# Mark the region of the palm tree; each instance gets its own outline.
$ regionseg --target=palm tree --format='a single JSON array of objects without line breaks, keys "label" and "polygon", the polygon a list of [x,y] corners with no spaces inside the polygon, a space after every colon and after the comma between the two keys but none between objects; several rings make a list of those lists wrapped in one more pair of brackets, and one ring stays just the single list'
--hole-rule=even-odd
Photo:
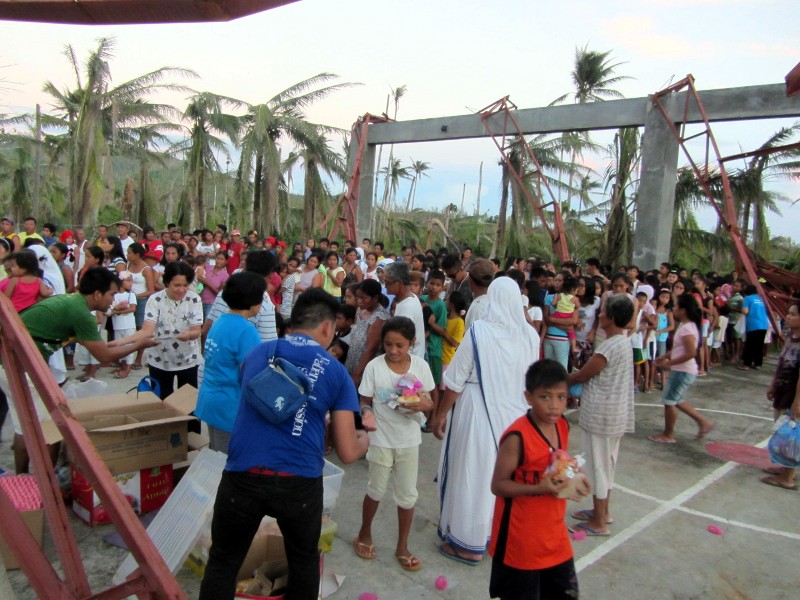
[{"label": "palm tree", "polygon": [[190,124],[189,136],[182,142],[176,145],[176,150],[187,156],[185,188],[182,199],[179,221],[181,226],[188,231],[205,221],[205,182],[208,171],[220,171],[220,165],[217,159],[217,154],[229,157],[228,145],[219,136],[226,136],[231,144],[236,144],[240,121],[235,115],[224,112],[226,106],[238,107],[242,104],[234,99],[207,92],[202,92],[192,96],[183,116]]},{"label": "palm tree", "polygon": [[[601,52],[589,50],[587,45],[582,48],[576,48],[575,53],[574,66],[571,75],[575,89],[574,93],[567,93],[554,100],[551,104],[559,104],[565,102],[571,95],[575,103],[581,104],[623,97],[613,86],[630,77],[615,75],[614,70],[624,63],[614,63],[611,57],[611,51]],[[592,143],[588,132],[563,132],[564,145],[570,149],[572,154],[571,162],[575,163],[585,150],[598,150],[597,146]],[[569,190],[565,208],[569,209],[572,194]],[[570,174],[568,189],[572,190],[574,174]]]},{"label": "palm tree", "polygon": [[610,148],[613,161],[606,171],[607,187],[611,185],[611,192],[605,237],[601,254],[603,262],[617,266],[630,263],[632,255],[632,229],[631,206],[634,202],[636,183],[634,179],[640,160],[640,129],[635,128],[623,128],[618,131]]},{"label": "palm tree", "polygon": [[241,140],[241,156],[238,173],[240,191],[248,189],[248,183],[252,180],[253,221],[257,230],[264,233],[271,231],[278,206],[278,194],[281,175],[281,164],[278,144],[281,137],[285,137],[300,147],[313,147],[318,134],[341,133],[339,129],[323,125],[311,123],[306,120],[304,110],[313,103],[338,90],[355,84],[341,83],[322,87],[318,86],[338,77],[329,73],[321,73],[285,89],[262,104],[247,105],[247,114],[242,118],[243,134]]},{"label": "palm tree", "polygon": [[162,82],[165,77],[175,75],[197,77],[193,71],[172,67],[163,67],[130,80],[116,87],[111,86],[110,60],[113,54],[114,39],[101,38],[96,49],[89,54],[83,68],[83,76],[74,48],[68,44],[64,52],[75,76],[75,88],[61,91],[51,82],[46,82],[43,89],[55,100],[54,106],[61,119],[61,123],[67,130],[70,183],[70,204],[76,207],[76,219],[78,223],[87,223],[96,212],[111,172],[110,156],[117,138],[118,129],[163,119],[166,107],[146,102],[145,98],[152,93],[168,90],[186,91],[184,86]]},{"label": "palm tree", "polygon": [[317,133],[310,141],[311,143],[303,147],[300,152],[290,154],[284,164],[283,172],[290,171],[301,159],[304,167],[304,181],[303,223],[300,238],[305,239],[312,236],[314,230],[317,226],[323,213],[328,208],[323,205],[332,195],[322,177],[323,172],[330,178],[335,178],[345,182],[348,175],[344,159],[329,147],[330,142],[323,133]]},{"label": "palm tree", "polygon": [[[396,120],[399,107],[399,101],[407,92],[407,85],[402,85],[396,88],[391,88],[386,100],[386,116],[388,119],[389,106],[392,99],[394,100],[394,114],[393,119]],[[381,145],[378,150],[378,155],[376,165],[373,193],[373,205],[377,209],[377,200],[379,176],[382,171],[381,164],[383,146]],[[393,155],[393,144],[390,148],[389,162],[391,162]],[[385,182],[385,188],[389,185],[388,178]],[[375,231],[370,234],[375,237]]]},{"label": "palm tree", "polygon": [[422,161],[415,161],[412,158],[410,168],[413,172],[406,205],[406,213],[413,209],[417,188],[417,184],[420,178],[424,176],[428,176],[425,172],[431,169],[431,167],[429,163]]},{"label": "palm tree", "polygon": [[[741,220],[740,224],[742,239],[747,243],[748,237],[752,232],[752,246],[757,253],[765,257],[769,256],[770,245],[769,234],[766,219],[766,212],[771,211],[780,214],[776,201],[787,200],[784,196],[764,189],[764,184],[767,179],[773,177],[800,177],[800,150],[795,149],[786,151],[754,156],[744,168],[734,172],[730,178],[733,196],[741,206]],[[760,146],[759,150],[767,150],[791,143],[800,133],[800,121],[788,127],[783,127],[774,133]],[[752,212],[752,226],[750,222]]]}]

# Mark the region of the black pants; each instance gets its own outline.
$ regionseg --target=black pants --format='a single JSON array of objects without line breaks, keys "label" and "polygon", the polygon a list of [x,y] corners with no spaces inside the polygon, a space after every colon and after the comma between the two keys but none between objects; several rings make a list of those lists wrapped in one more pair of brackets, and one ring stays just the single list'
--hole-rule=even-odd
[{"label": "black pants", "polygon": [[148,366],[149,374],[151,377],[158,381],[160,388],[160,398],[163,400],[172,394],[175,390],[174,383],[175,377],[177,377],[179,388],[187,384],[191,385],[196,388],[198,387],[198,367],[196,366],[187,369],[176,371],[166,371],[152,366]]},{"label": "black pants", "polygon": [[746,332],[746,336],[744,344],[742,358],[744,366],[762,367],[763,359],[764,342],[767,330],[754,330]]},{"label": "black pants", "polygon": [[0,389],[0,430],[2,430],[9,408],[7,399],[6,395],[2,389]]},{"label": "black pants", "polygon": [[198,600],[230,600],[234,598],[236,577],[264,515],[275,517],[283,535],[289,571],[287,600],[317,600],[320,578],[318,544],[320,535],[323,500],[322,478],[283,477],[224,471],[216,497],[212,525],[212,544]]}]

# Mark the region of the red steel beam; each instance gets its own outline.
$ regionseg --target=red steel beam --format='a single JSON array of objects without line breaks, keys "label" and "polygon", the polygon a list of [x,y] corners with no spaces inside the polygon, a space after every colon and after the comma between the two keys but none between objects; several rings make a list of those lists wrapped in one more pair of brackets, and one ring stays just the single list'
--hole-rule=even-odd
[{"label": "red steel beam", "polygon": [[[782,304],[765,289],[756,270],[754,257],[742,239],[738,224],[738,217],[728,176],[706,112],[695,86],[693,77],[691,74],[679,82],[654,94],[653,101],[661,113],[679,144],[707,198],[719,216],[720,222],[731,238],[736,266],[739,271],[745,270],[748,279],[757,289],[760,296],[765,299],[771,321],[777,335],[781,335],[777,314],[781,313]],[[683,117],[678,126],[663,104],[662,99],[673,94],[685,90],[685,99]],[[702,117],[704,129],[700,134],[686,135],[688,116],[692,103]],[[694,158],[684,142],[701,136],[705,139],[703,158]],[[711,188],[711,179],[718,171],[722,185],[723,205],[720,205]]]},{"label": "red steel beam", "polygon": [[353,165],[348,185],[348,191],[339,198],[321,224],[320,229],[324,231],[328,223],[332,221],[332,228],[328,237],[333,240],[341,226],[347,238],[356,241],[357,233],[357,205],[361,182],[363,152],[367,142],[369,124],[375,123],[383,123],[391,121],[387,116],[377,116],[367,113],[363,116],[358,118],[354,124],[351,133],[351,139],[358,139],[357,153]]},{"label": "red steel beam", "polygon": [[[506,96],[478,112],[487,132],[500,152],[506,165],[526,199],[538,216],[551,240],[553,250],[561,263],[570,260],[566,236],[560,204],[553,193],[545,176],[542,168],[525,139],[521,129],[513,114],[517,107]],[[519,139],[528,161],[535,168],[525,175],[519,173],[511,161],[508,152],[510,148],[506,142],[509,135],[515,135]],[[535,198],[526,184],[525,179],[532,176],[536,177],[538,194],[539,198]],[[501,113],[503,117],[502,131],[493,129],[490,122],[491,118]],[[549,206],[553,206],[553,227],[548,222],[544,209]],[[545,204],[541,204],[542,192],[542,183],[552,201]],[[509,132],[509,127],[513,125],[513,131]]]},{"label": "red steel beam", "polygon": [[[32,549],[24,537],[9,545],[39,597],[84,600],[93,598],[114,599],[126,597],[137,590],[140,597],[168,600],[185,600],[184,594],[100,457],[80,423],[73,417],[67,401],[9,299],[0,295],[0,345],[12,400],[19,416],[25,443],[34,469],[51,532],[64,576],[62,582],[54,570],[43,565],[47,561],[41,548]],[[29,375],[41,399],[71,452],[75,464],[91,483],[140,567],[128,582],[93,595],[88,580],[48,454],[46,443],[26,379],[25,373]],[[0,530],[4,535],[17,529],[19,523],[13,518],[0,520]],[[6,504],[0,498],[0,508]]]}]

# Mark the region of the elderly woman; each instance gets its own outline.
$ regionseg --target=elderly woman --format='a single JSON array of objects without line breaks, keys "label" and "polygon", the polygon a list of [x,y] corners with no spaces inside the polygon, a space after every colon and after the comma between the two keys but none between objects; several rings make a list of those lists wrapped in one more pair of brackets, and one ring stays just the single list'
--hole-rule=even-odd
[{"label": "elderly woman", "polygon": [[591,536],[610,536],[608,525],[612,520],[609,514],[609,499],[614,480],[620,441],[624,434],[634,430],[633,361],[630,343],[626,334],[626,328],[634,314],[634,303],[625,295],[619,294],[607,298],[598,316],[599,326],[605,331],[606,337],[583,368],[569,377],[570,385],[584,383],[579,416],[579,425],[582,429],[581,448],[587,462],[584,468],[593,489],[593,510],[581,510],[572,514],[573,518],[584,521],[571,529],[580,530]]},{"label": "elderly woman", "polygon": [[446,440],[441,453],[438,477],[441,511],[437,531],[444,542],[439,552],[449,558],[470,565],[478,565],[483,557],[491,530],[494,501],[490,485],[496,459],[499,438],[511,423],[526,412],[527,406],[524,396],[524,376],[529,366],[539,359],[539,335],[527,324],[521,306],[519,285],[509,277],[499,277],[488,287],[488,305],[483,319],[473,322],[443,376],[446,390],[432,420],[437,438]]},{"label": "elderly woman", "polygon": [[159,383],[161,399],[167,398],[174,390],[174,381],[177,376],[178,388],[186,384],[198,387],[198,365],[200,361],[200,348],[199,341],[203,319],[202,305],[199,296],[188,289],[194,278],[194,270],[184,262],[176,261],[167,264],[162,278],[166,289],[151,295],[146,304],[144,324],[138,332],[121,340],[113,342],[110,346],[118,346],[155,336],[161,344],[146,351],[145,357],[149,370],[149,375]]}]

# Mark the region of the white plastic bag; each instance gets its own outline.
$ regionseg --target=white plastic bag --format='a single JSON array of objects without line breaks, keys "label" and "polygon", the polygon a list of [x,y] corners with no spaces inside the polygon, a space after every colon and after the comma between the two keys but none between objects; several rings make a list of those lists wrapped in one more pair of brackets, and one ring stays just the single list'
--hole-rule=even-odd
[{"label": "white plastic bag", "polygon": [[89,397],[107,395],[108,393],[108,385],[106,382],[92,378],[84,382],[71,379],[62,387],[62,391],[68,400],[76,400]]}]

